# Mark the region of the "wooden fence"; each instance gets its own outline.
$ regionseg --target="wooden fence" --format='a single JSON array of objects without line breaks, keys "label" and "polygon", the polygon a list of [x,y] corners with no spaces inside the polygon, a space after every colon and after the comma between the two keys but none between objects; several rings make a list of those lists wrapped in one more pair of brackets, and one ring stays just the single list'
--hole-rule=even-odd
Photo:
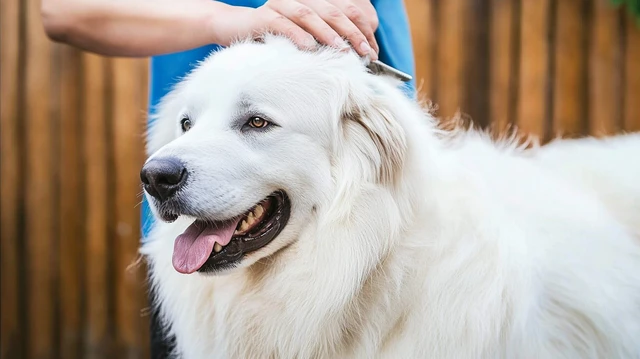
[{"label": "wooden fence", "polygon": [[436,103],[440,109],[438,116],[451,117],[458,109],[483,126],[492,124],[500,128],[513,123],[525,132],[537,135],[546,140],[560,133],[565,136],[598,135],[640,130],[640,21],[635,22],[626,11],[615,10],[608,0],[407,0],[416,58],[417,75],[422,95]]},{"label": "wooden fence", "polygon": [[[131,266],[137,260],[140,191],[138,173],[144,158],[143,143],[148,76],[146,60],[107,59],[49,42],[43,33],[37,0],[1,0],[1,315],[0,358],[148,358],[148,319],[143,265]],[[440,116],[451,116],[459,108],[481,125],[514,123],[526,131],[548,138],[559,131],[572,136],[640,130],[640,30],[624,12],[611,9],[605,0],[405,0],[411,21],[421,95],[438,103]]]},{"label": "wooden fence", "polygon": [[148,318],[143,315],[145,306],[144,268],[127,268],[135,261],[139,237],[140,186],[138,173],[144,158],[143,151],[147,77],[146,60],[108,59],[80,52],[67,46],[53,44],[45,37],[41,22],[38,1],[1,0],[1,90],[2,94],[1,145],[1,263],[2,267],[1,358],[148,358]]}]

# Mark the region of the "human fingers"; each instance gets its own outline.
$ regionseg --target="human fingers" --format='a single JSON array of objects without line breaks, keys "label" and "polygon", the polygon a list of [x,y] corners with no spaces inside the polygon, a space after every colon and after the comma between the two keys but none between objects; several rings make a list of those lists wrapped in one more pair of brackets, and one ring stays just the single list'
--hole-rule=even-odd
[{"label": "human fingers", "polygon": [[347,39],[358,54],[362,56],[370,55],[375,60],[377,54],[372,49],[366,36],[348,17],[341,9],[326,1],[308,0],[299,0],[311,8],[342,37]]},{"label": "human fingers", "polygon": [[[378,21],[377,12],[369,0],[330,0],[327,2],[339,9],[342,14],[348,18],[350,23],[354,25],[359,31],[366,38],[367,42],[373,50],[376,58],[379,51],[379,47],[374,34],[378,26]],[[352,42],[353,47],[357,46],[357,44]]]},{"label": "human fingers", "polygon": [[303,49],[310,49],[316,46],[317,42],[311,34],[284,15],[273,8],[269,6],[264,6],[257,9],[253,21],[254,24],[261,24],[255,27],[255,32],[263,32],[266,30],[275,34],[283,35],[287,37],[299,47]]},{"label": "human fingers", "polygon": [[316,12],[314,8],[298,1],[288,1],[278,0],[267,2],[268,6],[274,11],[285,17],[290,21],[306,31],[320,42],[330,46],[340,48],[349,47],[334,29]]}]

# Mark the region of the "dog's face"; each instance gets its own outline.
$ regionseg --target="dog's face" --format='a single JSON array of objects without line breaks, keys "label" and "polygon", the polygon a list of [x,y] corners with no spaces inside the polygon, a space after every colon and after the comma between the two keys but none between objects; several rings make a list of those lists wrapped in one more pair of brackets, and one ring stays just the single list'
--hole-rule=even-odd
[{"label": "dog's face", "polygon": [[[146,194],[157,216],[169,223],[181,215],[194,221],[175,241],[173,259],[174,268],[182,273],[217,272],[250,265],[260,259],[271,255],[296,240],[298,235],[314,218],[317,208],[326,206],[334,199],[339,186],[336,177],[338,153],[348,151],[342,143],[346,136],[361,137],[371,132],[361,120],[351,121],[355,127],[350,130],[343,123],[350,92],[346,79],[356,76],[368,76],[356,55],[331,52],[312,54],[299,51],[284,39],[269,39],[266,44],[242,43],[212,56],[191,73],[162,103],[150,128],[149,158],[140,172]],[[367,154],[372,161],[376,161],[376,155]]]}]

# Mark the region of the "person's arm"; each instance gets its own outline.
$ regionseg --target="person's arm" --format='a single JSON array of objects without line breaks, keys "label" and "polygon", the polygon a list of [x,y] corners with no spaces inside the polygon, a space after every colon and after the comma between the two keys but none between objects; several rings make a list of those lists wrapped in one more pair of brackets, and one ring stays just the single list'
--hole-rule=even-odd
[{"label": "person's arm", "polygon": [[356,51],[362,55],[370,54],[373,60],[377,58],[377,46],[373,33],[377,25],[377,15],[367,0],[272,0],[257,9],[228,5],[217,1],[203,0],[42,0],[41,12],[46,33],[52,40],[69,44],[99,54],[113,56],[149,56],[186,50],[213,43],[225,46],[238,37],[244,37],[260,31],[270,31],[287,35],[302,48],[315,46],[314,36],[322,43],[343,48],[346,44],[339,38],[344,37],[351,41]]},{"label": "person's arm", "polygon": [[85,50],[105,55],[118,56],[148,56],[185,50],[213,43],[221,43],[224,33],[215,28],[225,28],[227,21],[237,17],[238,13],[249,9],[230,6],[219,2],[208,0],[171,1],[151,0],[122,1],[86,0],[42,0],[41,12],[46,33],[52,40],[67,43]]}]

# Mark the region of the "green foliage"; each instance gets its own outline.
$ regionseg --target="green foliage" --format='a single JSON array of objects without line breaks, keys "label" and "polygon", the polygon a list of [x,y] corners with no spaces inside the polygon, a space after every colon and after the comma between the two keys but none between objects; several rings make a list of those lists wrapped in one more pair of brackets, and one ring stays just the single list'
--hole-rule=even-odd
[{"label": "green foliage", "polygon": [[615,6],[622,6],[626,5],[627,9],[636,20],[636,22],[640,27],[640,0],[610,0],[611,3]]}]

